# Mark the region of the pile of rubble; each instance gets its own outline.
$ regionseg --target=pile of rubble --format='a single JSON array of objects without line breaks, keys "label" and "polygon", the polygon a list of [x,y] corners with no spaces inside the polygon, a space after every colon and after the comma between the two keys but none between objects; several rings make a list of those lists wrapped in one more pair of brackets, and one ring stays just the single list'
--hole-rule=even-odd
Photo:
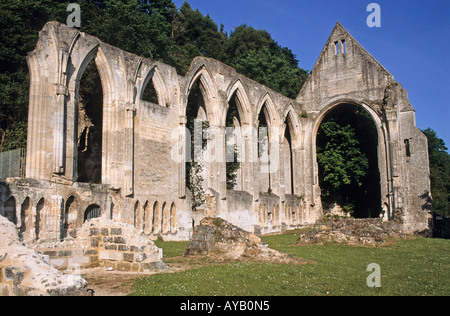
[{"label": "pile of rubble", "polygon": [[401,224],[394,222],[384,222],[380,219],[358,219],[346,218],[344,219],[334,219],[324,220],[320,223],[316,224],[313,230],[307,232],[300,235],[297,244],[302,245],[322,244],[331,243],[342,243],[352,245],[365,245],[374,246],[385,243],[386,237],[401,238],[405,238],[405,234],[401,231]]},{"label": "pile of rubble", "polygon": [[192,240],[186,249],[185,256],[205,256],[214,261],[251,261],[269,263],[302,264],[308,263],[306,260],[288,255],[269,248],[267,244],[262,243],[261,239],[255,235],[241,229],[220,218],[206,218],[201,221],[199,226],[195,227]]},{"label": "pile of rubble", "polygon": [[87,296],[87,282],[81,276],[74,274],[70,274],[66,275],[52,267],[43,260],[43,256],[28,248],[20,241],[15,225],[4,217],[0,215],[0,296]]}]

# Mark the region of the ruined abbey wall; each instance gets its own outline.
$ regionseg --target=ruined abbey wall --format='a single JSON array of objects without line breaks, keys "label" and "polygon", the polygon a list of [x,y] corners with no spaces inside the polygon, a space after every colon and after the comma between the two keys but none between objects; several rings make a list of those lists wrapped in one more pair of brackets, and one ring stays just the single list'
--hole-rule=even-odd
[{"label": "ruined abbey wall", "polygon": [[[425,230],[428,224],[427,198],[430,190],[426,137],[415,127],[415,113],[405,91],[389,72],[361,47],[338,22],[307,81],[296,100],[290,99],[238,73],[231,67],[212,59],[200,57],[195,58],[186,76],[180,76],[173,67],[128,53],[104,43],[94,37],[56,22],[49,22],[41,32],[37,47],[28,57],[31,81],[26,166],[26,179],[8,179],[0,183],[0,213],[15,222],[27,242],[52,242],[76,234],[85,220],[99,216],[133,225],[142,233],[171,240],[188,240],[195,226],[205,217],[220,217],[244,229],[261,234],[280,231],[312,223],[323,216],[315,145],[317,131],[325,115],[332,109],[342,104],[353,104],[364,108],[373,119],[378,131],[378,152],[384,220],[400,219],[407,231]],[[201,155],[203,202],[193,208],[194,198],[186,185],[187,124],[189,120],[187,108],[190,95],[198,84],[203,100],[196,118],[208,122],[209,135],[200,135],[200,141],[207,141]],[[101,128],[84,118],[79,92],[84,70],[93,61],[100,76],[103,96]],[[227,189],[226,169],[227,141],[226,120],[231,104],[236,105],[239,119],[235,121],[239,146],[241,161],[234,190]],[[153,85],[157,95],[157,103],[143,100],[144,91],[148,84]],[[263,120],[267,130],[268,145],[262,156],[260,132]],[[96,132],[101,136],[98,148],[88,148]],[[80,180],[87,173],[100,175],[98,181]],[[94,154],[82,156],[79,149],[86,142],[84,151]]]}]

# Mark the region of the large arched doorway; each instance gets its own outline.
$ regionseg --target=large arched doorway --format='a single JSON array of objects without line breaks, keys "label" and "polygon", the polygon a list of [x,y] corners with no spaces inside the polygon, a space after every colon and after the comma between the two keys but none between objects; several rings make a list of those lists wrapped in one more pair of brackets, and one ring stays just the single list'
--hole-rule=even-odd
[{"label": "large arched doorway", "polygon": [[377,127],[368,111],[364,107],[350,103],[342,103],[331,108],[323,117],[316,135],[316,153],[318,168],[319,183],[321,190],[322,203],[325,213],[344,215],[349,214],[356,218],[375,218],[381,215],[381,183],[379,165],[379,137]]}]

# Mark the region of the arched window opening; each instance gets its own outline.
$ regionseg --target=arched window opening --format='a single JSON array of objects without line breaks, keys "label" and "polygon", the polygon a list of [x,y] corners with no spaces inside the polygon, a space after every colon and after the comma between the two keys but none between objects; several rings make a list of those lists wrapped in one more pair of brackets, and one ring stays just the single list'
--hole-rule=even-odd
[{"label": "arched window opening", "polygon": [[258,154],[260,169],[260,192],[266,192],[271,193],[272,191],[271,179],[270,168],[270,127],[268,123],[269,121],[269,113],[267,109],[266,104],[264,104],[259,115],[258,120]]},{"label": "arched window opening", "polygon": [[97,218],[100,218],[102,215],[102,211],[100,206],[93,204],[94,205],[90,205],[86,210],[84,216],[84,222]]},{"label": "arched window opening", "polygon": [[226,176],[227,190],[243,190],[243,181],[241,165],[240,161],[243,154],[239,151],[243,149],[241,142],[243,141],[242,136],[242,121],[239,112],[239,107],[242,108],[241,104],[236,92],[235,92],[228,104],[229,106],[226,119],[227,136],[226,151],[227,149],[226,158],[227,159],[226,166]]},{"label": "arched window opening", "polygon": [[134,226],[140,233],[143,226],[142,222],[144,221],[142,219],[143,215],[141,211],[140,203],[141,202],[137,201],[134,206]]},{"label": "arched window opening", "polygon": [[186,119],[187,117],[186,127],[189,131],[191,137],[186,137],[186,149],[186,176],[185,180],[187,189],[191,192],[193,199],[193,209],[199,206],[204,202],[203,197],[205,189],[204,185],[204,181],[206,178],[206,164],[204,160],[203,154],[207,144],[207,139],[205,139],[204,135],[210,126],[208,119],[204,96],[201,87],[202,83],[199,77],[192,87],[189,94],[186,112]]},{"label": "arched window opening", "polygon": [[80,228],[82,224],[79,218],[78,213],[78,201],[74,196],[70,196],[67,200],[64,210],[63,223],[63,228],[61,232],[61,238],[64,239],[70,236],[71,237],[76,238],[77,228]]},{"label": "arched window opening", "polygon": [[153,229],[153,233],[154,235],[158,235],[160,233],[161,229],[161,213],[160,209],[159,204],[158,202],[155,202],[153,208],[153,223],[152,225]]},{"label": "arched window opening", "polygon": [[102,153],[103,121],[103,94],[101,80],[94,60],[88,64],[80,82],[78,98],[78,140],[77,181],[88,183],[101,183],[102,179]]},{"label": "arched window opening", "polygon": [[21,226],[19,230],[19,234],[22,239],[26,242],[31,240],[32,238],[31,234],[32,222],[32,207],[31,200],[28,196],[24,201],[21,206],[21,214],[20,212],[21,220]]},{"label": "arched window opening", "polygon": [[368,112],[362,107],[351,104],[341,104],[329,111],[324,118],[317,134],[317,160],[319,168],[319,178],[322,195],[322,201],[325,212],[335,213],[339,215],[349,214],[356,218],[375,218],[381,215],[381,196],[380,175],[378,159],[378,135],[376,125]]},{"label": "arched window opening", "polygon": [[164,203],[162,209],[162,224],[161,222],[162,229],[162,233],[163,235],[167,235],[169,233],[170,229],[170,209],[167,204],[168,203]]},{"label": "arched window opening", "polygon": [[43,228],[42,226],[44,215],[45,202],[44,198],[41,198],[38,203],[36,207],[35,229],[35,238],[37,242],[40,238],[41,229]]},{"label": "arched window opening", "polygon": [[159,104],[159,101],[158,94],[156,90],[154,85],[153,78],[149,79],[146,85],[143,90],[141,100],[155,104]]},{"label": "arched window opening", "polygon": [[14,197],[12,197],[8,199],[4,206],[5,212],[5,216],[8,220],[16,225],[17,224],[16,207],[16,201]]},{"label": "arched window opening", "polygon": [[289,119],[286,119],[286,126],[283,143],[282,144],[282,151],[284,167],[284,177],[285,193],[293,195],[295,191],[294,188],[294,170],[293,155],[292,132],[292,128],[291,123]]},{"label": "arched window opening", "polygon": [[151,210],[151,206],[149,202],[147,201],[144,206],[144,230],[144,234],[148,235],[151,234],[153,227],[153,213]]}]

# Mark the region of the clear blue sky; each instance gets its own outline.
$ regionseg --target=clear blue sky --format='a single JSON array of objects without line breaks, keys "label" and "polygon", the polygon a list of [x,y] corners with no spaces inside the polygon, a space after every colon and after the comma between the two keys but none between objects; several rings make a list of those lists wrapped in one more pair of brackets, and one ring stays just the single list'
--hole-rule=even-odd
[{"label": "clear blue sky", "polygon": [[[204,15],[209,14],[218,25],[223,24],[228,33],[241,24],[247,24],[256,28],[267,30],[280,45],[290,48],[300,61],[300,67],[311,70],[338,20],[356,39],[365,48],[394,75],[395,79],[408,91],[410,100],[416,111],[417,125],[422,129],[430,127],[437,131],[439,137],[445,140],[447,147],[450,147],[450,0],[275,0],[188,0],[193,9],[199,9]],[[366,21],[368,16],[367,7],[373,1],[381,6],[381,28],[368,28]],[[180,7],[184,0],[174,0],[175,4]]]}]

